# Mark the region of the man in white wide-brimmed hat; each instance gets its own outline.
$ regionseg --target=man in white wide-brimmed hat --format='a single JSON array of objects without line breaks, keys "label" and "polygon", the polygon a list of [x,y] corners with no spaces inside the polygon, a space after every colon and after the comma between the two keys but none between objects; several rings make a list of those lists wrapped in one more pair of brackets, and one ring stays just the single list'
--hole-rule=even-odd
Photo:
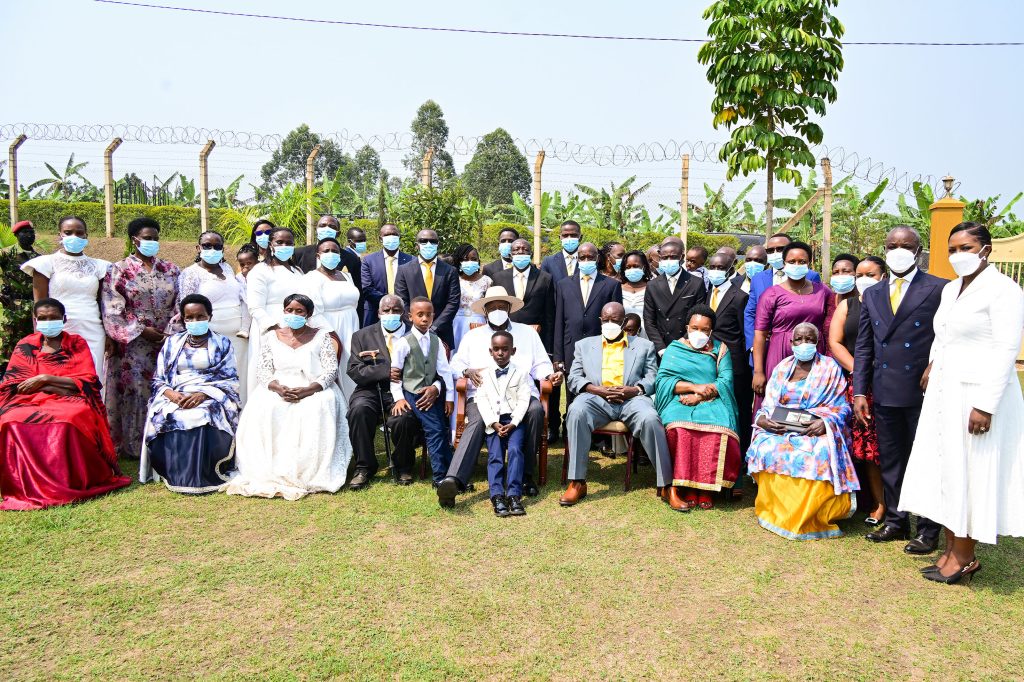
[{"label": "man in white wide-brimmed hat", "polygon": [[[538,333],[529,325],[512,322],[508,314],[522,308],[523,302],[499,286],[491,286],[482,298],[472,304],[473,312],[487,316],[487,323],[469,331],[463,336],[450,364],[454,375],[467,378],[467,400],[464,431],[446,476],[437,488],[439,503],[442,507],[454,506],[456,496],[467,488],[485,438],[485,427],[474,401],[477,388],[481,380],[480,371],[494,362],[489,353],[492,334],[499,331],[511,332],[516,351],[510,362],[537,382],[547,379],[559,387],[563,374],[554,372],[550,359]],[[523,422],[526,428],[525,451],[524,492],[529,496],[536,496],[538,492],[535,481],[537,458],[543,421],[543,409],[539,400],[539,387],[532,385],[530,404]]]}]

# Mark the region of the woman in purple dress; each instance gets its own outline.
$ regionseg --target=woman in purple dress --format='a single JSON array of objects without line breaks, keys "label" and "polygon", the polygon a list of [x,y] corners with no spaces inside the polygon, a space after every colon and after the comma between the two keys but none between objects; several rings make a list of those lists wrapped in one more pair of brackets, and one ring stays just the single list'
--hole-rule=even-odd
[{"label": "woman in purple dress", "polygon": [[106,369],[107,410],[113,439],[119,456],[136,460],[140,457],[152,382],[159,353],[166,337],[165,330],[176,310],[180,269],[173,263],[156,257],[159,247],[159,224],[151,218],[137,218],[129,223],[128,230],[134,253],[111,267],[101,289],[101,300],[104,328],[114,344]]},{"label": "woman in purple dress", "polygon": [[[793,354],[790,339],[794,329],[801,323],[809,323],[820,329],[824,327],[826,319],[831,318],[835,305],[835,298],[829,288],[818,282],[812,282],[806,277],[811,265],[812,249],[806,243],[795,241],[787,245],[783,251],[785,280],[765,291],[759,299],[756,312],[753,351],[754,368],[752,386],[756,394],[754,410],[759,409],[768,377],[781,361]],[[823,355],[827,354],[827,340],[824,335],[819,335],[818,350]]]}]

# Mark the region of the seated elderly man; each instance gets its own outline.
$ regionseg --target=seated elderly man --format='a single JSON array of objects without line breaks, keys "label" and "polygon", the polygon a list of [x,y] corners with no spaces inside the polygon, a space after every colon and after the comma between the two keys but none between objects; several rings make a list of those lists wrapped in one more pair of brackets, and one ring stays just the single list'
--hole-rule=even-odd
[{"label": "seated elderly man", "polygon": [[657,370],[657,353],[653,344],[645,339],[626,335],[622,327],[626,313],[621,303],[609,302],[601,309],[601,335],[583,339],[576,344],[574,359],[566,384],[577,396],[568,410],[566,419],[569,451],[569,485],[559,501],[561,506],[572,506],[584,498],[587,492],[586,477],[593,430],[613,421],[622,421],[640,441],[656,469],[657,484],[660,495],[664,486],[671,484],[671,472],[666,434],[651,397],[654,393]]},{"label": "seated elderly man", "polygon": [[[486,427],[474,402],[477,388],[482,382],[481,371],[493,363],[490,353],[491,337],[496,331],[507,331],[512,334],[516,351],[510,363],[535,381],[550,380],[555,387],[561,384],[563,374],[554,372],[550,360],[539,335],[530,325],[510,321],[509,315],[522,307],[523,302],[499,286],[491,286],[482,298],[472,304],[473,311],[487,316],[487,323],[467,331],[450,363],[454,373],[467,379],[467,400],[464,429],[446,477],[439,484],[437,490],[439,504],[443,507],[453,507],[458,494],[467,490],[470,478],[484,441]],[[523,424],[526,429],[524,442],[525,458],[523,490],[528,496],[537,496],[538,490],[534,479],[544,415],[538,388],[534,382],[531,386],[531,398]]]},{"label": "seated elderly man", "polygon": [[390,389],[391,351],[397,341],[408,333],[410,328],[403,320],[405,309],[402,299],[395,295],[387,294],[380,298],[375,316],[379,321],[355,332],[352,336],[347,375],[356,385],[349,402],[347,417],[355,464],[355,473],[349,487],[354,490],[365,488],[377,472],[378,466],[374,442],[378,424],[386,418],[389,436],[394,448],[393,459],[390,463],[395,481],[400,485],[412,484],[416,442],[421,430],[416,416],[410,411],[397,416],[392,414],[393,400]]}]

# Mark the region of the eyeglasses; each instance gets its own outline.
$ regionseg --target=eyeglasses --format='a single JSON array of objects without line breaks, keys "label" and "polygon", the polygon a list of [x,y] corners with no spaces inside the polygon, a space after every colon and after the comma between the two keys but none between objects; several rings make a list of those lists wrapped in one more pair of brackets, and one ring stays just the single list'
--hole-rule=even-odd
[{"label": "eyeglasses", "polygon": [[421,239],[417,240],[419,244],[439,244],[439,240],[437,239]]},{"label": "eyeglasses", "polygon": [[224,247],[221,245],[206,244],[204,245],[200,245],[201,250],[215,250],[222,251]]},{"label": "eyeglasses", "polygon": [[273,231],[269,229],[267,230],[257,230],[254,234],[257,236],[266,235],[270,235]]}]

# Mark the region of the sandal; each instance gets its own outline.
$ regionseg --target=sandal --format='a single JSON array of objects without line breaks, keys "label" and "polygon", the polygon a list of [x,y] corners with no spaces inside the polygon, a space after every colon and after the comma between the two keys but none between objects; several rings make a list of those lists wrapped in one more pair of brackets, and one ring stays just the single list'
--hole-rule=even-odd
[{"label": "sandal", "polygon": [[714,508],[714,504],[713,499],[710,495],[701,493],[698,498],[698,505],[700,509],[705,510],[709,510]]}]

